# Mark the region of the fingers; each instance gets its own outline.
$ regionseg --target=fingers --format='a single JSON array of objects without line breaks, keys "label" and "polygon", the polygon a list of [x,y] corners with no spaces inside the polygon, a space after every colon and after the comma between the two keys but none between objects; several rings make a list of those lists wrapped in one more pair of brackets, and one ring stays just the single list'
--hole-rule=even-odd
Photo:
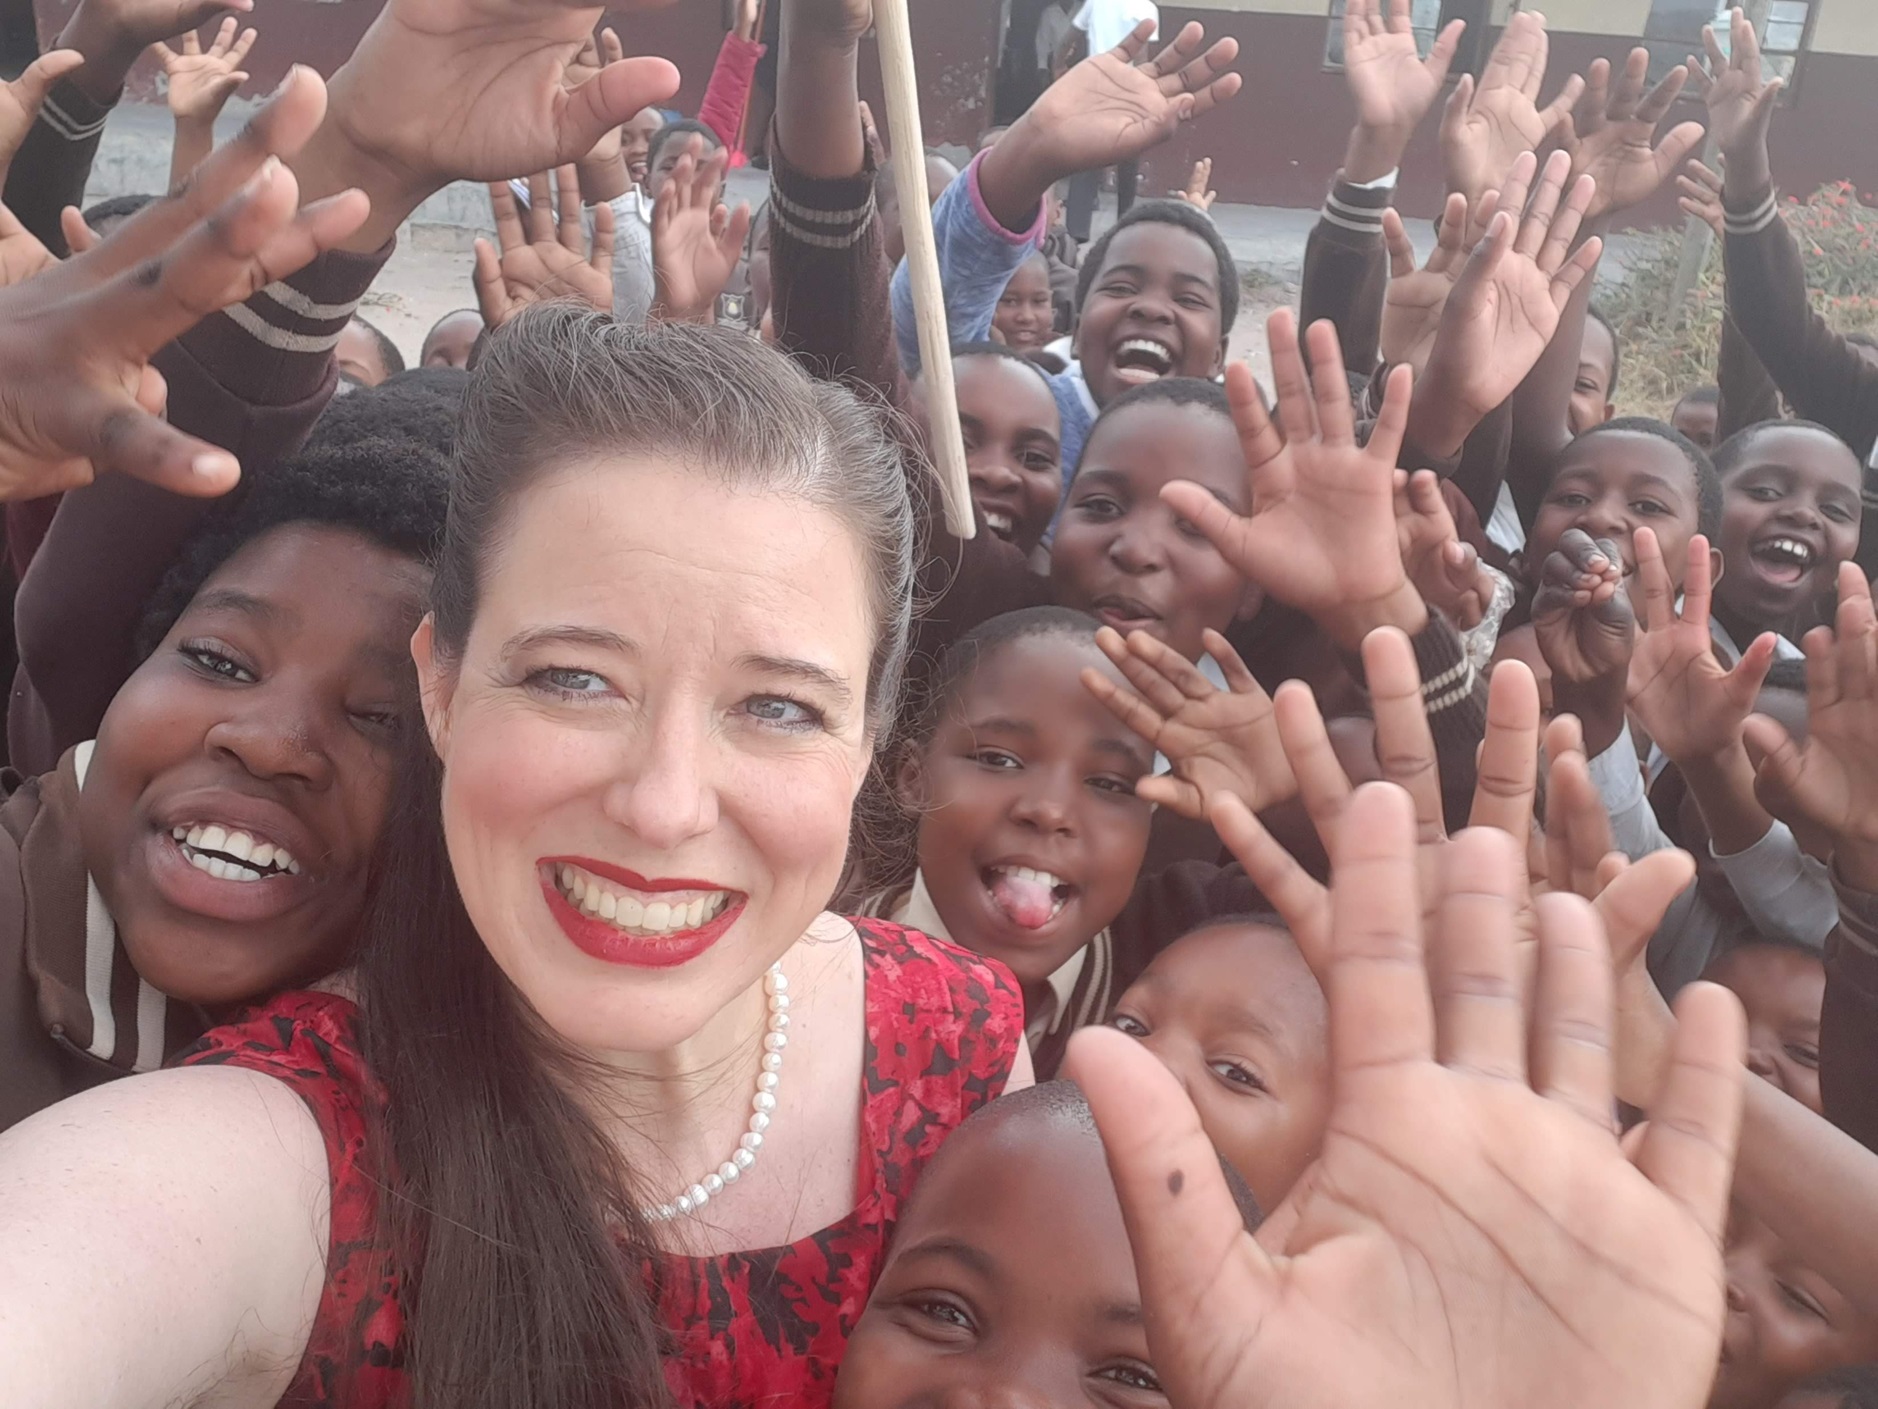
[{"label": "fingers", "polygon": [[[239,37],[227,52],[227,60],[231,67],[240,68],[258,38],[258,31],[251,27],[242,31]],[[225,31],[232,30],[234,22],[232,18],[225,22]]]},{"label": "fingers", "polygon": [[[734,211],[729,212],[719,238],[719,244],[729,262],[733,264],[744,246],[753,218],[753,214],[747,202],[741,202]],[[719,218],[725,215],[725,208],[720,205],[715,212]]]},{"label": "fingers", "polygon": [[474,244],[475,256],[473,278],[479,309],[486,327],[493,329],[501,327],[512,314],[512,304],[501,270],[499,257],[494,247],[486,240],[478,238]]},{"label": "fingers", "polygon": [[1806,769],[1804,755],[1784,726],[1768,716],[1753,713],[1743,724],[1743,740],[1752,757],[1758,758],[1757,775],[1757,794],[1765,784],[1771,784],[1790,797],[1799,787]]},{"label": "fingers", "polygon": [[487,186],[499,248],[504,253],[520,248],[529,242],[513,192],[507,182],[495,182]]},{"label": "fingers", "polygon": [[[1327,319],[1314,322],[1307,331],[1311,362],[1311,380],[1320,437],[1326,445],[1345,446],[1355,444],[1354,410],[1340,346],[1334,323]],[[1392,466],[1395,457],[1389,457]]]},{"label": "fingers", "polygon": [[1614,989],[1611,956],[1601,921],[1591,904],[1576,895],[1555,894],[1542,897],[1535,904],[1539,934],[1539,965],[1529,1045],[1531,1084],[1537,1092],[1574,1110],[1601,1130],[1611,1130],[1614,1122],[1612,1040]]},{"label": "fingers", "polygon": [[1412,800],[1421,842],[1429,843],[1446,835],[1440,784],[1439,761],[1421,695],[1421,680],[1409,639],[1397,628],[1380,628],[1364,639],[1361,652],[1375,720],[1377,758],[1384,778],[1405,790]]},{"label": "fingers", "polygon": [[1542,714],[1537,683],[1530,668],[1518,661],[1504,661],[1494,669],[1490,682],[1486,728],[1479,754],[1476,786],[1469,822],[1470,827],[1493,827],[1514,837],[1523,853],[1531,830],[1538,775],[1538,748]]},{"label": "fingers", "polygon": [[1574,74],[1569,76],[1564,86],[1551,104],[1540,110],[1539,116],[1546,132],[1553,132],[1567,119],[1586,95],[1586,79],[1580,75]]},{"label": "fingers", "polygon": [[[1689,541],[1683,582],[1681,620],[1686,624],[1708,629],[1712,596],[1712,557],[1708,540],[1698,533]],[[1659,545],[1658,562],[1662,562]]]},{"label": "fingers", "polygon": [[1744,1082],[1745,1022],[1739,1002],[1728,990],[1700,981],[1685,988],[1674,1003],[1677,1022],[1669,1063],[1636,1162],[1639,1169],[1660,1189],[1679,1203],[1718,1246],[1722,1240],[1740,1124]]},{"label": "fingers", "polygon": [[593,209],[594,226],[589,264],[597,272],[611,277],[616,237],[616,227],[612,206],[603,202]]},{"label": "fingers", "polygon": [[1402,364],[1390,370],[1385,379],[1383,401],[1363,451],[1370,461],[1393,467],[1399,458],[1406,434],[1415,374],[1410,366]]},{"label": "fingers", "polygon": [[1228,794],[1218,797],[1207,810],[1207,818],[1224,845],[1239,862],[1248,877],[1285,922],[1312,972],[1322,984],[1329,974],[1330,895],[1265,828],[1240,799]]},{"label": "fingers", "polygon": [[1548,234],[1563,197],[1564,183],[1570,173],[1571,159],[1567,153],[1557,150],[1548,158],[1540,175],[1514,244],[1515,252],[1536,260],[1545,244]]},{"label": "fingers", "polygon": [[1594,903],[1604,927],[1614,973],[1622,973],[1643,960],[1649,942],[1662,923],[1670,904],[1695,881],[1695,860],[1686,852],[1667,848],[1648,855],[1611,876],[1605,873],[1606,861],[1599,862]]},{"label": "fingers", "polygon": [[1469,829],[1457,835],[1443,853],[1433,931],[1428,938],[1427,964],[1435,1017],[1437,1059],[1443,1064],[1503,1080],[1524,1081],[1526,1070],[1525,1018],[1520,969],[1515,946],[1515,913],[1525,885],[1525,851],[1506,834],[1493,829]]},{"label": "fingers", "polygon": [[[1267,319],[1268,339],[1274,393],[1283,443],[1309,441],[1318,431],[1312,404],[1313,388],[1299,348],[1295,318],[1287,308],[1280,308]],[[1242,407],[1235,396],[1234,409],[1248,466],[1256,469],[1276,454],[1275,448],[1256,456],[1247,432],[1249,415],[1269,423],[1262,408]],[[1252,385],[1250,400],[1257,406],[1256,387]],[[1260,441],[1261,447],[1271,445],[1268,438]],[[1243,380],[1251,382],[1249,367]],[[1234,389],[1228,380],[1229,393]]]},{"label": "fingers", "polygon": [[1437,227],[1437,248],[1429,263],[1430,269],[1446,269],[1456,262],[1465,251],[1469,222],[1469,214],[1466,196],[1457,192],[1449,194]]},{"label": "fingers", "polygon": [[1424,67],[1428,74],[1437,84],[1444,83],[1466,27],[1465,20],[1454,20],[1442,29],[1432,45]]},{"label": "fingers", "polygon": [[624,57],[623,44],[615,30],[611,26],[602,28],[599,35],[600,53],[604,66],[620,62]]},{"label": "fingers", "polygon": [[1640,528],[1633,535],[1632,541],[1637,560],[1637,575],[1644,594],[1644,629],[1652,631],[1666,629],[1677,620],[1676,593],[1663,560],[1660,545],[1652,529]]},{"label": "fingers", "polygon": [[67,206],[60,213],[61,230],[69,250],[75,256],[89,252],[100,243],[100,239],[85,221],[79,209],[74,206]]},{"label": "fingers", "polygon": [[1835,648],[1840,663],[1838,685],[1841,698],[1868,701],[1878,696],[1878,617],[1875,613],[1870,585],[1858,564],[1849,562],[1841,565],[1839,573],[1839,603],[1836,615]]},{"label": "fingers", "polygon": [[[1147,1048],[1111,1028],[1087,1028],[1071,1039],[1063,1072],[1085,1092],[1104,1145],[1135,1260],[1143,1307],[1156,1329],[1156,1362],[1171,1399],[1180,1403],[1197,1388],[1180,1380],[1195,1356],[1182,1353],[1183,1328],[1202,1323],[1216,1298],[1256,1321],[1275,1291],[1275,1273],[1266,1255],[1244,1230],[1242,1217],[1226,1185],[1217,1154],[1188,1095],[1172,1072]],[[1195,1268],[1208,1268],[1208,1276],[1196,1277]]]},{"label": "fingers", "polygon": [[1498,189],[1498,209],[1509,213],[1516,224],[1526,209],[1531,187],[1540,170],[1538,159],[1534,153],[1528,152],[1519,156]]},{"label": "fingers", "polygon": [[577,161],[592,150],[603,138],[647,106],[661,106],[678,90],[679,78],[676,68],[663,58],[633,57],[606,64],[596,75],[555,97],[557,162]]},{"label": "fingers", "polygon": [[1751,710],[1775,659],[1778,638],[1775,633],[1767,632],[1756,638],[1743,653],[1726,677],[1726,692],[1732,703],[1743,712]]},{"label": "fingers", "polygon": [[52,88],[60,79],[82,67],[85,61],[83,54],[74,49],[58,49],[38,57],[22,71],[19,78],[11,84],[29,121],[36,116]]},{"label": "fingers", "polygon": [[[133,398],[119,389],[73,388],[48,415],[48,423],[60,443],[80,448],[96,472],[112,471],[137,477],[171,492],[192,497],[214,497],[230,491],[239,479],[239,462],[226,451],[180,431],[139,402],[150,397]],[[154,376],[160,404],[161,378],[146,368],[146,381]]]},{"label": "fingers", "polygon": [[1345,1099],[1351,1083],[1360,1081],[1368,1068],[1429,1060],[1434,1054],[1434,1021],[1423,953],[1420,886],[1417,873],[1413,805],[1401,790],[1389,784],[1367,784],[1352,796],[1334,857],[1331,903],[1332,925],[1327,993],[1334,1100]]},{"label": "fingers", "polygon": [[1463,74],[1444,106],[1440,130],[1442,144],[1447,145],[1460,135],[1470,111],[1475,90],[1475,80],[1471,74]]},{"label": "fingers", "polygon": [[532,243],[551,243],[555,237],[555,218],[550,174],[546,172],[530,174],[527,180],[529,203],[521,218],[528,241]]},{"label": "fingers", "polygon": [[1134,631],[1125,639],[1111,628],[1104,627],[1097,635],[1098,645],[1137,691],[1165,715],[1172,715],[1190,701],[1205,699],[1217,693],[1213,686],[1190,661],[1164,643],[1142,631]]},{"label": "fingers", "polygon": [[1336,753],[1310,687],[1297,680],[1282,684],[1273,699],[1274,715],[1283,748],[1298,784],[1299,794],[1328,855],[1335,861],[1336,843],[1353,789]]},{"label": "fingers", "polygon": [[556,168],[555,179],[558,217],[556,227],[558,239],[563,248],[575,253],[582,253],[586,244],[581,216],[582,205],[577,170],[572,163]]},{"label": "fingers", "polygon": [[[1219,667],[1229,690],[1236,694],[1257,696],[1270,701],[1263,688],[1250,671],[1237,651],[1224,635],[1208,627],[1202,634],[1202,644],[1207,653]],[[1136,633],[1185,664],[1189,664],[1184,657],[1145,633]]]}]

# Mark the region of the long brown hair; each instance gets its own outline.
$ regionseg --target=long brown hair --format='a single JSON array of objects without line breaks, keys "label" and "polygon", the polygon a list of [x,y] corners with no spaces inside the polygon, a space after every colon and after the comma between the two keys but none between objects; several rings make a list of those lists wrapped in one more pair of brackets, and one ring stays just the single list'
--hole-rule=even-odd
[{"label": "long brown hair", "polygon": [[[389,1096],[378,1148],[384,1154],[385,1215],[408,1326],[407,1364],[415,1409],[622,1409],[668,1402],[660,1361],[661,1337],[641,1268],[651,1246],[632,1172],[580,1101],[582,1064],[533,1013],[490,957],[464,909],[449,860],[439,811],[440,763],[416,729],[401,760],[382,873],[368,918],[359,974],[365,1056]],[[867,690],[871,732],[892,715],[904,663],[912,598],[913,525],[897,443],[850,393],[816,381],[744,335],[682,326],[640,331],[564,304],[528,311],[491,339],[471,379],[458,440],[445,542],[432,589],[436,650],[445,663],[458,661],[477,609],[483,572],[519,497],[542,472],[592,454],[655,454],[720,483],[824,506],[849,525],[867,563],[876,640]]]}]

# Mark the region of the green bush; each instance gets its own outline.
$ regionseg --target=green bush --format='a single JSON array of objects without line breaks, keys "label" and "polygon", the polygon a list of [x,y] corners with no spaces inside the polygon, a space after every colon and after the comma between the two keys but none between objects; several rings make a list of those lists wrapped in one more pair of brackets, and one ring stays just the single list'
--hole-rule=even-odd
[{"label": "green bush", "polygon": [[[1666,416],[1686,389],[1715,381],[1721,322],[1725,299],[1721,244],[1718,239],[1680,317],[1671,302],[1683,244],[1680,230],[1640,237],[1623,276],[1604,280],[1596,300],[1617,331],[1622,344],[1623,370],[1618,399],[1622,413]],[[1878,208],[1866,203],[1848,181],[1825,186],[1809,198],[1788,197],[1781,212],[1800,243],[1813,306],[1843,333],[1878,331]]]}]

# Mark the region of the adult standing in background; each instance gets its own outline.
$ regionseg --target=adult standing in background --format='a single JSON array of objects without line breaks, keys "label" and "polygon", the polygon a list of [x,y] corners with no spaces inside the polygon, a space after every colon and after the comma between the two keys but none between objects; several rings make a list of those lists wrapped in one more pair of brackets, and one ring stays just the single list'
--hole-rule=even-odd
[{"label": "adult standing in background", "polygon": [[[1154,0],[1085,0],[1070,23],[1086,37],[1089,54],[1100,54],[1116,48],[1144,21],[1154,22],[1149,40],[1160,39],[1160,15]],[[1087,244],[1092,235],[1093,216],[1099,200],[1103,171],[1078,173],[1070,182],[1067,206],[1067,229],[1078,244]],[[1116,166],[1117,218],[1127,213],[1134,201],[1139,175],[1138,160],[1131,160]]]}]

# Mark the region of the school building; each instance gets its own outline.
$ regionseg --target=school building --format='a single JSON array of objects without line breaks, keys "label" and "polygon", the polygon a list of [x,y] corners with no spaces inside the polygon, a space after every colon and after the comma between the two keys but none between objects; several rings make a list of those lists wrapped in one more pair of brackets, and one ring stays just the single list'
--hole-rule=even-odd
[{"label": "school building", "polygon": [[[1234,101],[1190,126],[1145,164],[1143,191],[1163,191],[1179,183],[1194,158],[1212,156],[1215,185],[1224,201],[1302,207],[1318,205],[1342,153],[1353,114],[1339,67],[1342,0],[1189,0],[1162,6],[1164,33],[1197,18],[1213,34],[1237,37],[1245,88]],[[1846,178],[1868,193],[1878,185],[1878,0],[1770,0],[1766,49],[1790,81],[1773,131],[1775,171],[1790,192]],[[980,132],[1022,98],[1023,76],[1034,64],[1038,21],[1051,2],[1073,12],[1081,0],[911,0],[928,141],[970,148]],[[1659,70],[1700,49],[1699,27],[1726,9],[1721,0],[1525,0],[1546,14],[1552,36],[1550,90],[1600,55],[1619,61],[1639,41],[1651,47]],[[266,92],[293,60],[309,62],[328,72],[348,55],[383,0],[259,0],[253,16],[263,35],[251,65],[255,92]],[[630,52],[662,53],[679,65],[685,85],[674,105],[689,111],[697,106],[727,20],[722,0],[681,0],[665,9],[622,14],[616,21]],[[1425,41],[1453,18],[1470,26],[1455,70],[1479,69],[1498,27],[1522,0],[1413,0],[1414,20]],[[1439,197],[1436,114],[1425,124],[1407,158],[1401,203],[1413,214],[1431,214]],[[38,0],[41,38],[56,36],[75,0]],[[1665,196],[1643,218],[1674,220],[1674,204]],[[862,88],[879,97],[872,56],[865,56]],[[153,97],[152,77],[143,71],[133,81],[133,96]],[[1700,118],[1700,105],[1686,101],[1676,110]]]}]

